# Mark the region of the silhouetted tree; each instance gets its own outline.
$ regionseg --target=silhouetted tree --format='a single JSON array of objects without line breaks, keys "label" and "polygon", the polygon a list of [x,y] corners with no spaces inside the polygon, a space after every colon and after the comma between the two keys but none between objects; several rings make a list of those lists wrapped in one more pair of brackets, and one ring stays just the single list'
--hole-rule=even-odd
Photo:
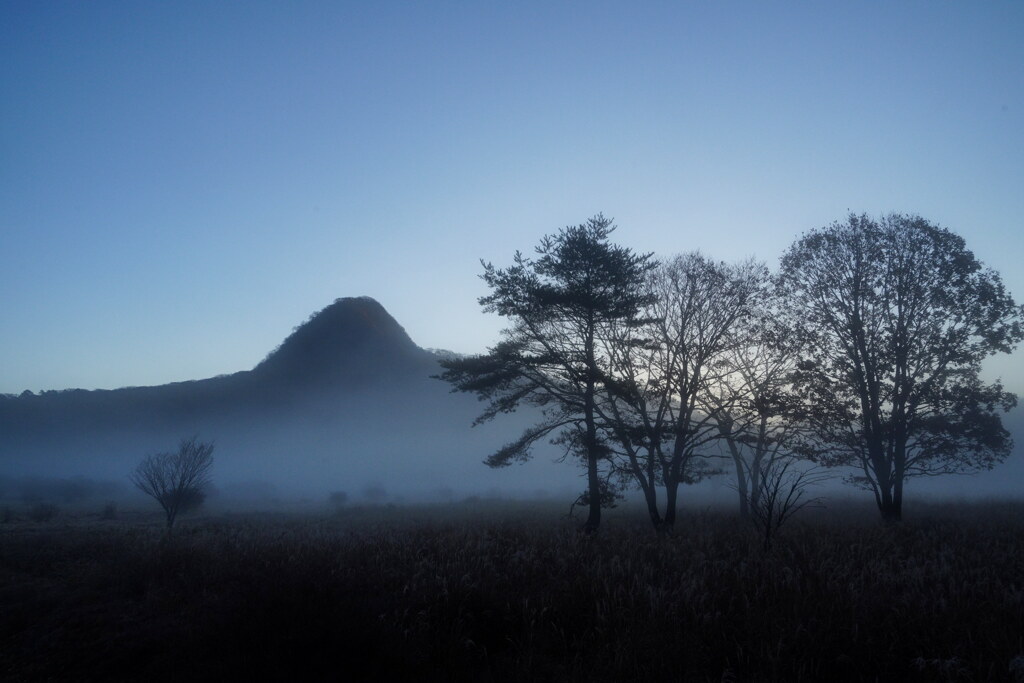
[{"label": "silhouetted tree", "polygon": [[214,443],[199,442],[197,437],[181,440],[178,451],[147,456],[129,476],[133,484],[142,491],[156,500],[165,512],[168,531],[172,530],[177,514],[199,507],[205,498],[204,488],[210,483],[209,473],[213,463]]},{"label": "silhouetted tree", "polygon": [[610,323],[633,320],[650,299],[643,287],[646,274],[653,266],[650,254],[640,255],[609,242],[613,222],[599,214],[582,225],[566,228],[542,239],[532,260],[517,252],[511,267],[501,270],[486,262],[482,277],[492,292],[478,300],[485,311],[507,317],[512,325],[503,332],[503,340],[483,356],[442,360],[443,377],[458,391],[472,392],[490,403],[475,423],[487,421],[524,403],[541,408],[542,420],[485,460],[489,466],[500,467],[528,459],[532,445],[539,439],[557,436],[568,452],[581,458],[586,465],[588,517],[583,530],[593,532],[600,525],[602,499],[607,499],[607,485],[598,466],[608,451],[600,436],[596,404],[609,359],[602,354],[601,336]]},{"label": "silhouetted tree", "polygon": [[786,312],[775,288],[767,280],[757,293],[757,301],[750,316],[738,321],[732,333],[733,342],[716,363],[717,373],[704,396],[704,409],[714,418],[734,467],[741,517],[749,518],[752,507],[759,505],[762,489],[761,474],[765,462],[786,454],[786,444],[793,442],[800,425],[797,419],[797,397],[791,385],[800,351],[800,339],[786,321]]},{"label": "silhouetted tree", "polygon": [[362,490],[361,493],[364,499],[372,503],[377,504],[382,503],[387,497],[387,491],[381,484],[375,482],[367,484]]},{"label": "silhouetted tree", "polygon": [[[763,265],[751,262],[734,265],[717,263],[694,251],[662,264],[651,274],[648,285],[652,298],[643,312],[642,343],[627,343],[619,338],[611,345],[612,377],[604,382],[606,401],[599,403],[603,426],[615,440],[619,470],[631,478],[644,493],[650,519],[657,529],[670,529],[675,523],[679,485],[695,483],[714,471],[705,457],[710,455],[710,444],[722,438],[713,414],[706,409],[706,394],[722,375],[717,363],[736,342],[732,333],[738,323],[751,314],[768,274]],[[658,510],[657,486],[664,486],[666,495],[664,516]]]},{"label": "silhouetted tree", "polygon": [[1022,338],[1022,310],[1005,290],[998,274],[982,266],[960,237],[917,216],[891,215],[876,221],[864,215],[811,232],[799,239],[782,258],[782,272],[797,329],[808,342],[795,379],[805,406],[804,418],[812,436],[801,445],[806,454],[828,465],[854,465],[861,473],[850,480],[872,490],[883,519],[901,519],[904,482],[911,476],[968,473],[991,468],[1010,452],[1012,442],[998,415],[1014,406],[1016,399],[997,382],[987,386],[978,378],[982,359],[999,352],[1009,353]]}]

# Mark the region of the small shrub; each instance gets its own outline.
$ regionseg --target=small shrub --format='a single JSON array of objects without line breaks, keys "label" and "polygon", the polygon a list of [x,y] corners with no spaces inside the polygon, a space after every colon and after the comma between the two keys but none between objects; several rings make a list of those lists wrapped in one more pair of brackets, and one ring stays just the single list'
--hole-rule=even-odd
[{"label": "small shrub", "polygon": [[380,484],[372,483],[363,488],[362,495],[366,500],[372,503],[381,503],[386,499],[387,495],[386,490]]},{"label": "small shrub", "polygon": [[102,509],[100,513],[100,519],[105,520],[116,520],[118,511],[116,502],[107,502]]},{"label": "small shrub", "polygon": [[48,522],[57,514],[58,510],[57,506],[53,504],[44,502],[40,502],[32,506],[29,512],[29,517],[32,521],[39,522]]}]

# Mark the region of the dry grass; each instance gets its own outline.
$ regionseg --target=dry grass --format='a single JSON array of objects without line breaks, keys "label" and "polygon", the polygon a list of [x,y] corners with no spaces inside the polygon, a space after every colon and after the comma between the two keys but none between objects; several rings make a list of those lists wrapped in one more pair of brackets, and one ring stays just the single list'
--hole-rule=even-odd
[{"label": "dry grass", "polygon": [[86,680],[283,679],[310,670],[313,680],[688,680],[701,681],[948,680],[979,681],[1024,679],[1024,504],[939,506],[915,510],[905,524],[888,528],[853,510],[831,510],[785,529],[778,545],[765,555],[751,529],[724,513],[689,512],[672,537],[655,536],[640,517],[618,510],[597,538],[579,535],[553,508],[508,504],[496,505],[350,509],[336,516],[225,516],[186,522],[173,539],[164,538],[157,523],[98,519],[8,523],[0,527],[0,678],[12,680]]}]

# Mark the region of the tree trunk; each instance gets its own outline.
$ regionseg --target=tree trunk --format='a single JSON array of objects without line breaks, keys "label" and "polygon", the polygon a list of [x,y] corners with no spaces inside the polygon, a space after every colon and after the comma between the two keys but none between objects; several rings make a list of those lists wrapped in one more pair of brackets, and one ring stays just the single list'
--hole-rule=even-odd
[{"label": "tree trunk", "polygon": [[660,530],[669,531],[673,530],[676,517],[676,506],[678,481],[673,480],[665,482],[666,490],[666,510],[663,523]]},{"label": "tree trunk", "polygon": [[879,508],[883,521],[887,523],[892,523],[901,521],[902,511],[902,498],[901,485],[897,484],[896,488],[900,490],[899,494],[894,496],[892,490],[888,487],[881,490],[881,495],[879,501]]},{"label": "tree trunk", "polygon": [[767,417],[763,414],[760,419],[758,438],[754,451],[752,463],[750,470],[751,481],[750,484],[750,505],[753,507],[760,505],[761,498],[763,491],[764,483],[762,479],[764,459],[767,453]]},{"label": "tree trunk", "polygon": [[749,504],[750,498],[745,471],[745,465],[734,437],[731,434],[731,429],[724,429],[720,427],[725,437],[731,455],[733,459],[736,472],[737,490],[739,498],[739,513],[741,518],[746,519],[750,516]]},{"label": "tree trunk", "polygon": [[883,506],[881,510],[881,514],[882,518],[885,523],[893,523],[900,522],[902,518],[901,506],[896,503],[890,495],[888,502],[883,502]]},{"label": "tree trunk", "polygon": [[902,495],[903,475],[901,471],[894,471],[891,464],[884,456],[881,446],[877,446],[878,454],[872,457],[871,463],[876,482],[876,499],[883,521],[889,523],[901,521],[902,511]]},{"label": "tree trunk", "polygon": [[656,530],[660,530],[663,524],[663,520],[657,506],[656,488],[652,484],[649,488],[645,488],[644,492],[648,513],[653,525]]},{"label": "tree trunk", "polygon": [[750,495],[748,491],[746,478],[743,472],[743,462],[737,459],[735,464],[737,469],[737,490],[739,498],[739,514],[742,519],[748,519],[750,516]]},{"label": "tree trunk", "polygon": [[891,521],[902,521],[903,485],[903,478],[901,474],[898,474],[894,482],[894,486],[892,506],[893,506]]},{"label": "tree trunk", "polygon": [[751,469],[750,496],[749,500],[751,507],[757,507],[760,503],[761,497],[763,490],[763,484],[761,478],[761,465],[759,461],[755,461],[755,465]]},{"label": "tree trunk", "polygon": [[582,531],[589,534],[597,531],[600,525],[601,519],[601,494],[600,479],[598,473],[598,467],[596,454],[591,448],[588,453],[588,478],[589,508],[588,517],[582,528]]},{"label": "tree trunk", "polygon": [[598,466],[599,455],[598,450],[596,425],[593,415],[593,395],[592,390],[587,394],[586,435],[586,447],[589,507],[588,517],[582,529],[586,533],[593,533],[598,530],[601,520],[601,484]]},{"label": "tree trunk", "polygon": [[871,438],[868,444],[869,464],[875,479],[876,499],[882,518],[886,523],[899,521],[901,510],[893,495],[898,479],[893,471],[891,461],[886,458],[884,446],[880,438]]},{"label": "tree trunk", "polygon": [[905,438],[900,435],[905,432],[905,429],[898,429],[897,441],[895,451],[893,458],[894,462],[894,470],[892,479],[894,516],[892,521],[902,521],[902,516],[903,489],[906,470],[906,449]]},{"label": "tree trunk", "polygon": [[598,443],[595,416],[595,395],[597,371],[594,355],[594,331],[595,327],[593,313],[588,314],[585,348],[587,372],[584,400],[584,414],[586,430],[586,449],[588,476],[589,510],[588,517],[581,531],[589,534],[598,531],[601,519],[601,491],[598,467]]}]

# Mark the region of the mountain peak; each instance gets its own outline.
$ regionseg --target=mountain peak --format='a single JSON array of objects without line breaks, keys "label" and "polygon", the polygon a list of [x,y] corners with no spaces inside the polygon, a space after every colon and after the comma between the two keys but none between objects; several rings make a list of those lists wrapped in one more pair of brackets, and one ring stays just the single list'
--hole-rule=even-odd
[{"label": "mountain peak", "polygon": [[289,336],[254,369],[254,373],[276,376],[293,381],[329,382],[335,379],[361,380],[420,364],[430,356],[415,344],[405,331],[380,303],[370,296],[340,298],[314,314],[304,323],[295,328]]}]

